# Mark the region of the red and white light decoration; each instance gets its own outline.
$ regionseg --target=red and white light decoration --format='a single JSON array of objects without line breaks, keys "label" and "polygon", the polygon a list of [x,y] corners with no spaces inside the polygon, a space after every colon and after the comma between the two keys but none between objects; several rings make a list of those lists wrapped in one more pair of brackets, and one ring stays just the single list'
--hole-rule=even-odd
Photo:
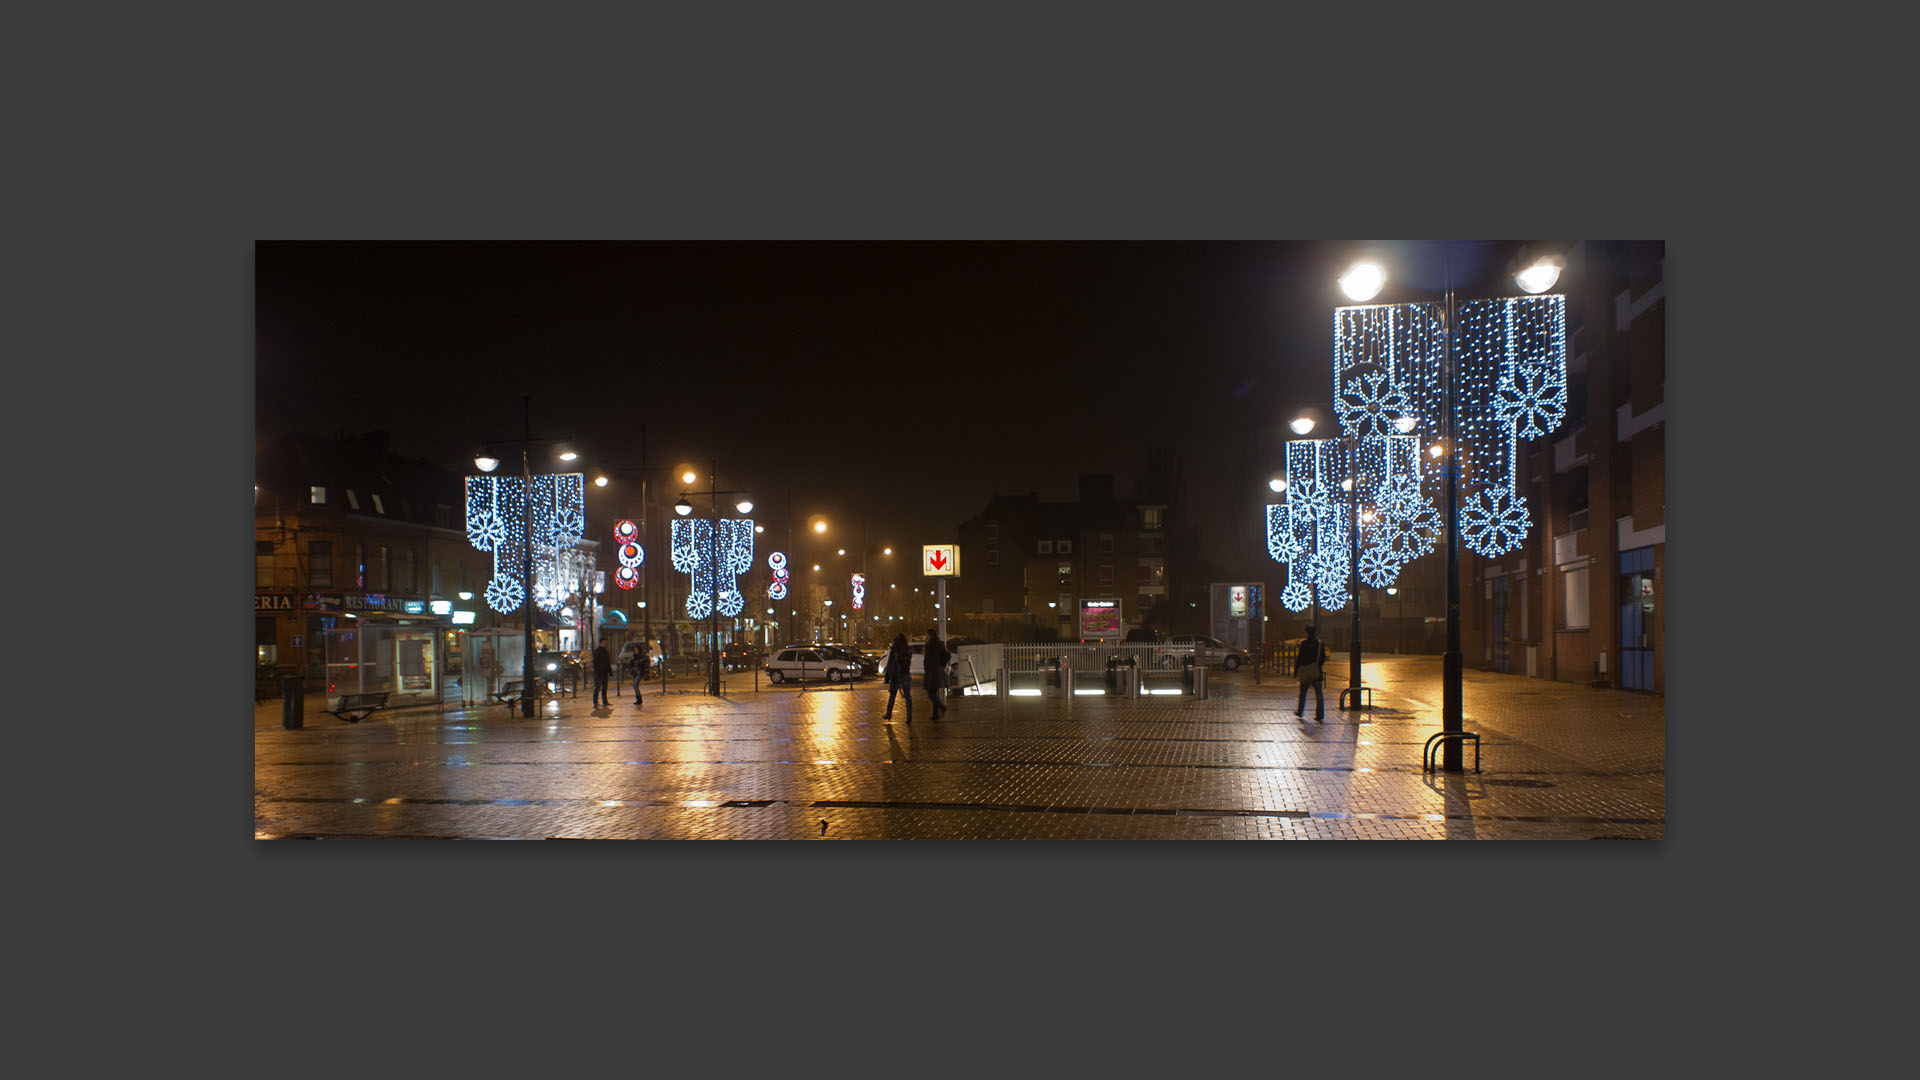
[{"label": "red and white light decoration", "polygon": [[623,519],[616,524],[617,557],[620,565],[615,573],[616,583],[620,588],[631,590],[636,587],[638,580],[638,571],[644,560],[644,550],[638,542],[638,529],[634,522]]},{"label": "red and white light decoration", "polygon": [[768,589],[769,598],[777,601],[787,597],[789,577],[787,567],[787,559],[786,554],[776,551],[769,554],[768,563],[772,576]]},{"label": "red and white light decoration", "polygon": [[854,573],[851,579],[851,606],[853,610],[860,610],[864,607],[865,585],[865,579],[864,574]]}]

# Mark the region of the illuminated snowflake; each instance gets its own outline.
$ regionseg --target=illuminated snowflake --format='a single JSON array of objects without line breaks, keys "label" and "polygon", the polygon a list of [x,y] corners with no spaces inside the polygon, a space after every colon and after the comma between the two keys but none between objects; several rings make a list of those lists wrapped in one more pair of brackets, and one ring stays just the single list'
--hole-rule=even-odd
[{"label": "illuminated snowflake", "polygon": [[1565,416],[1565,385],[1547,368],[1519,368],[1514,371],[1510,381],[1504,380],[1494,396],[1494,411],[1502,423],[1514,425],[1516,437],[1522,439],[1541,437],[1556,429]]},{"label": "illuminated snowflake", "polygon": [[490,608],[503,614],[515,612],[521,608],[524,597],[522,583],[512,578],[497,575],[490,579],[486,591],[485,598]]},{"label": "illuminated snowflake", "polygon": [[1291,523],[1285,504],[1267,504],[1267,548],[1272,559],[1281,564],[1290,564],[1303,548],[1292,532]]},{"label": "illuminated snowflake", "polygon": [[1320,607],[1327,610],[1337,611],[1344,607],[1349,581],[1349,555],[1343,544],[1324,544],[1310,560],[1314,580],[1318,582]]},{"label": "illuminated snowflake", "polygon": [[719,596],[719,608],[721,615],[731,618],[739,615],[744,608],[744,596],[737,590],[722,591]]},{"label": "illuminated snowflake", "polygon": [[1306,581],[1297,578],[1290,581],[1281,594],[1281,600],[1283,605],[1291,611],[1304,611],[1311,603],[1312,597],[1310,588]]},{"label": "illuminated snowflake", "polygon": [[1387,373],[1353,374],[1346,380],[1346,389],[1336,396],[1336,408],[1343,426],[1349,433],[1362,437],[1378,437],[1397,433],[1392,423],[1409,411],[1410,404],[1405,394],[1391,383]]},{"label": "illuminated snowflake", "polygon": [[1461,509],[1461,535],[1468,547],[1487,558],[1516,549],[1528,533],[1529,523],[1525,508],[1511,492],[1496,489],[1479,493]]},{"label": "illuminated snowflake", "polygon": [[1302,481],[1288,490],[1288,505],[1295,508],[1294,513],[1303,520],[1325,521],[1333,515],[1334,509],[1327,487],[1313,481]]},{"label": "illuminated snowflake", "polygon": [[689,593],[686,603],[686,610],[690,618],[697,620],[706,618],[713,608],[712,597],[704,592]]},{"label": "illuminated snowflake", "polygon": [[1364,583],[1375,588],[1383,588],[1392,582],[1399,572],[1400,564],[1377,547],[1371,547],[1363,553],[1358,564],[1359,577]]},{"label": "illuminated snowflake", "polygon": [[504,543],[506,536],[505,527],[499,515],[490,511],[482,511],[470,517],[468,529],[470,543],[479,551],[493,551]]},{"label": "illuminated snowflake", "polygon": [[554,523],[554,543],[559,546],[570,546],[572,541],[578,540],[584,534],[584,518],[580,511],[569,508],[558,511]]},{"label": "illuminated snowflake", "polygon": [[562,605],[563,601],[562,591],[549,580],[542,576],[541,580],[536,580],[534,588],[534,598],[536,607],[551,612],[557,611]]},{"label": "illuminated snowflake", "polygon": [[1421,493],[1419,481],[1412,476],[1403,474],[1390,477],[1380,484],[1375,494],[1376,505],[1388,518],[1399,521],[1409,521],[1416,517],[1427,504]]}]

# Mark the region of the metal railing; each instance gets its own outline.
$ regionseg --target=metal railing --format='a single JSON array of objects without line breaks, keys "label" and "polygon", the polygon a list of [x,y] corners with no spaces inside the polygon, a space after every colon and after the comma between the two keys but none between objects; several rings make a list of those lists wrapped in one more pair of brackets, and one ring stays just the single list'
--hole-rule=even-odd
[{"label": "metal railing", "polygon": [[1001,646],[1004,667],[1013,675],[1035,675],[1044,663],[1049,666],[1057,659],[1061,667],[1079,673],[1104,674],[1109,658],[1124,663],[1131,658],[1142,673],[1178,674],[1194,654],[1194,647],[1187,645],[1116,643],[1065,643],[1061,644],[1010,644]]}]

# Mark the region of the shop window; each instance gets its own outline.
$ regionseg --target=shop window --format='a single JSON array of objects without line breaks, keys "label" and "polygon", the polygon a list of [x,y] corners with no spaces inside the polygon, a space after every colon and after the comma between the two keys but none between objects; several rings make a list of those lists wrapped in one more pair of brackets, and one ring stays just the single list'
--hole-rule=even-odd
[{"label": "shop window", "polygon": [[271,587],[274,583],[274,543],[270,541],[256,541],[256,587]]},{"label": "shop window", "polygon": [[309,542],[309,567],[308,580],[310,585],[318,587],[331,587],[334,583],[331,549],[331,541],[316,541]]},{"label": "shop window", "polygon": [[365,589],[367,582],[367,563],[365,545],[361,543],[355,543],[355,559],[354,584],[356,588]]},{"label": "shop window", "polygon": [[310,486],[310,502],[317,505],[324,505],[326,502],[326,488],[323,486]]}]

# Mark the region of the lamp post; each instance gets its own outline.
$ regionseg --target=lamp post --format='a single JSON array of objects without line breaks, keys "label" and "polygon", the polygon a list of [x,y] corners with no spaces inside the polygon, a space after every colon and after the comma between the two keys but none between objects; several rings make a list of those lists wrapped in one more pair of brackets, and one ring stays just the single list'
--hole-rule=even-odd
[{"label": "lamp post", "polygon": [[[517,440],[483,440],[481,451],[474,456],[474,463],[483,473],[490,473],[499,466],[501,460],[490,451],[496,445],[516,445],[520,447],[522,462],[524,533],[521,574],[524,627],[521,715],[530,719],[535,713],[535,695],[531,692],[535,684],[534,612],[535,608],[532,555],[533,544],[532,481],[529,450],[534,443],[563,444],[568,440],[553,438],[535,440],[531,435],[531,397],[523,395],[523,436]],[[564,461],[572,461],[577,455],[563,448],[558,456]]]},{"label": "lamp post", "polygon": [[1398,598],[1398,611],[1396,619],[1396,655],[1402,654],[1404,650],[1404,596],[1399,595],[1400,591],[1396,586],[1390,586],[1385,590],[1388,596]]},{"label": "lamp post", "polygon": [[[1459,475],[1461,455],[1458,437],[1459,417],[1455,344],[1457,329],[1454,286],[1451,275],[1451,246],[1443,241],[1444,303],[1441,310],[1443,413],[1439,444],[1444,461],[1444,542],[1446,550],[1446,648],[1443,654],[1442,733],[1456,734],[1463,731],[1463,658],[1461,649],[1459,551]],[[1357,263],[1339,282],[1348,297],[1360,303],[1370,299],[1385,285],[1386,273],[1373,263]],[[1514,276],[1518,286],[1529,294],[1540,294],[1553,286],[1560,268],[1556,259],[1540,259]],[[1461,738],[1443,739],[1441,769],[1451,772],[1464,771],[1464,756]]]},{"label": "lamp post", "polygon": [[[674,507],[676,514],[685,517],[691,513],[692,507],[687,498],[688,494],[704,494],[709,498],[711,531],[710,622],[710,650],[709,673],[707,692],[712,696],[720,696],[720,643],[718,637],[718,586],[720,559],[719,495],[741,495],[736,507],[742,515],[751,512],[753,504],[744,491],[739,489],[723,490],[717,489],[717,465],[710,465],[709,488],[704,492],[683,492]],[[689,472],[681,478],[691,484],[695,478],[693,473]]]}]

